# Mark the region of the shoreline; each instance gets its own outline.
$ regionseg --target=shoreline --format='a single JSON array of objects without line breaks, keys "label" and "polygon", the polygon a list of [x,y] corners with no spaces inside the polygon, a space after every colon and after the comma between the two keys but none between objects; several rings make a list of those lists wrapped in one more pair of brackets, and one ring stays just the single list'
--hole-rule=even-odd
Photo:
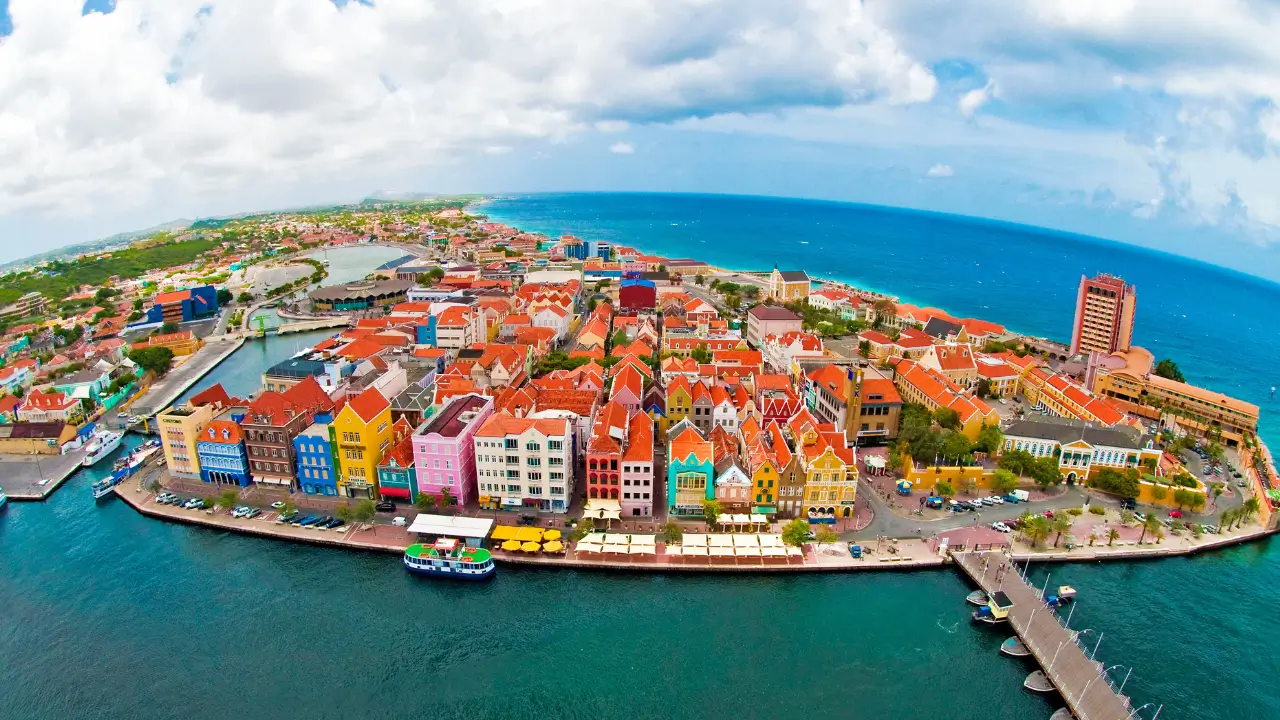
[{"label": "shoreline", "polygon": [[[823,554],[810,547],[805,552],[803,565],[754,565],[671,562],[667,561],[639,562],[589,559],[563,556],[520,556],[493,549],[493,559],[499,564],[537,568],[651,573],[756,574],[828,574],[871,571],[910,571],[939,569],[956,564],[952,557],[940,558],[929,550],[927,540],[899,539],[899,543],[919,544],[919,553],[901,558],[890,556],[872,558],[866,555],[856,562],[845,553],[826,554],[829,560],[823,563]],[[151,503],[154,493],[140,489],[140,479],[134,477],[113,488],[117,498],[145,517],[162,521],[197,526],[260,538],[286,541],[323,547],[388,554],[401,554],[412,541],[396,541],[389,537],[380,542],[352,539],[356,531],[349,526],[339,535],[319,535],[321,531],[279,525],[265,521],[234,520],[225,515],[214,515]],[[1103,548],[1083,548],[1073,552],[1010,552],[1011,559],[1020,562],[1086,563],[1090,562],[1147,561],[1201,554],[1267,539],[1277,531],[1259,527],[1233,536],[1181,547],[1149,545],[1149,549],[1128,549],[1109,552]]]}]

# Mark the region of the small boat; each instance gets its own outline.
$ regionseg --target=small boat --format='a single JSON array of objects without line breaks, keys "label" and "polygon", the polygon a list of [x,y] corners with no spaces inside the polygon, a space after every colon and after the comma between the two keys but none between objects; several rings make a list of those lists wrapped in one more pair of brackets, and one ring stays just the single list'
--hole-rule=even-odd
[{"label": "small boat", "polygon": [[1074,588],[1068,585],[1063,585],[1058,588],[1057,598],[1060,604],[1064,604],[1073,601],[1077,592]]},{"label": "small boat", "polygon": [[418,543],[410,546],[405,550],[403,561],[406,568],[410,573],[474,580],[490,579],[496,571],[496,567],[488,550],[466,546],[455,539],[441,538],[432,545]]},{"label": "small boat", "polygon": [[1003,591],[997,591],[991,595],[987,605],[980,607],[971,614],[974,621],[990,624],[1007,623],[1009,611],[1013,608],[1013,603]]},{"label": "small boat", "polygon": [[1036,670],[1028,675],[1024,682],[1024,688],[1039,693],[1045,693],[1052,692],[1056,689],[1041,670]]},{"label": "small boat", "polygon": [[0,488],[0,508],[6,505],[8,501],[8,496],[4,493],[2,488]]},{"label": "small boat", "polygon": [[1029,650],[1018,637],[1014,636],[1003,641],[1000,647],[1000,653],[1013,657],[1025,657],[1031,654]]},{"label": "small boat", "polygon": [[81,464],[86,467],[92,466],[116,450],[124,437],[121,433],[108,430],[94,436],[86,448],[86,452]]},{"label": "small boat", "polygon": [[982,590],[976,590],[967,595],[965,599],[967,603],[977,606],[984,606],[988,604],[989,599],[987,593]]},{"label": "small boat", "polygon": [[1075,716],[1072,715],[1069,708],[1063,707],[1054,712],[1050,717],[1049,720],[1075,720]]}]

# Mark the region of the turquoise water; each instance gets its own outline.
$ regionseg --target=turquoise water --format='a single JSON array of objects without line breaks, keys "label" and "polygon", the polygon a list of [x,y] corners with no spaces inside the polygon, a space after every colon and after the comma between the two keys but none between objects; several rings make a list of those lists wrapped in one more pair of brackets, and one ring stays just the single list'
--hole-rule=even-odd
[{"label": "turquoise water", "polygon": [[[780,577],[693,577],[501,569],[492,583],[473,586],[408,577],[396,557],[290,545],[150,520],[115,500],[95,505],[88,486],[108,470],[105,465],[76,475],[45,504],[9,504],[0,517],[0,718],[346,718],[375,716],[449,718],[1046,718],[1055,705],[1020,689],[1031,666],[996,653],[1004,634],[970,626],[963,596],[970,588],[952,571]],[[1082,593],[1071,626],[1104,634],[1098,660],[1136,668],[1125,690],[1139,703],[1165,702],[1160,718],[1275,718],[1280,696],[1273,683],[1280,666],[1268,643],[1278,626],[1268,600],[1280,582],[1277,543],[1269,541],[1204,556],[1147,563],[1033,567],[1032,578],[1074,585]],[[261,370],[327,333],[250,342],[198,385],[221,381],[236,395],[256,389]],[[1000,308],[992,317],[1035,317],[1040,309]]]},{"label": "turquoise water", "polygon": [[1196,261],[1109,241],[1018,225],[946,215],[843,203],[725,196],[629,194],[526,195],[483,203],[479,209],[495,219],[555,237],[570,232],[586,239],[628,244],[668,257],[692,257],[732,269],[767,270],[777,265],[897,295],[907,302],[941,307],[955,314],[996,321],[1018,331],[1068,342],[1080,275],[1107,271],[1121,276],[1138,287],[1134,342],[1151,350],[1157,358],[1175,358],[1188,380],[1260,405],[1262,436],[1271,444],[1280,444],[1279,401],[1271,397],[1271,388],[1280,384],[1280,373],[1273,359],[1280,355],[1280,285]]}]

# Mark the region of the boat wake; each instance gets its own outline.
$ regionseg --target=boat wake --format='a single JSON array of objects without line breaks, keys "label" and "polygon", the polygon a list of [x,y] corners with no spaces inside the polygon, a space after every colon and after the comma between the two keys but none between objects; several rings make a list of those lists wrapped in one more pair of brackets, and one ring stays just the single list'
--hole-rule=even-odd
[{"label": "boat wake", "polygon": [[943,625],[940,619],[937,619],[935,622],[940,629],[949,634],[955,634],[957,631],[960,623],[958,621],[949,628]]}]

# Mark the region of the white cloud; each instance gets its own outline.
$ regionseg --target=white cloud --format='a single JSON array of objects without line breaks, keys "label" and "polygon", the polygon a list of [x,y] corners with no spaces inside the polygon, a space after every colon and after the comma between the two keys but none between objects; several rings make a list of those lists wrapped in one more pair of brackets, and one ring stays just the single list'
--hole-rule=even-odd
[{"label": "white cloud", "polygon": [[950,165],[942,164],[935,164],[928,169],[925,176],[932,178],[943,178],[952,177],[954,174],[954,170]]},{"label": "white cloud", "polygon": [[899,50],[893,37],[868,19],[861,4],[838,0],[781,4],[768,0],[623,0],[603,6],[593,0],[493,0],[483,3],[382,0],[338,6],[324,0],[119,0],[113,13],[81,16],[82,0],[9,0],[14,33],[0,41],[0,215],[37,212],[62,216],[155,203],[159,192],[197,198],[234,192],[241,188],[316,183],[373,167],[389,173],[506,149],[529,139],[559,140],[588,129],[615,133],[632,125],[730,113],[767,113],[792,106],[927,102],[936,90],[932,73]]},{"label": "white cloud", "polygon": [[994,83],[989,81],[984,87],[969,91],[962,95],[958,103],[958,109],[965,117],[971,117],[984,105],[993,97],[995,87]]},{"label": "white cloud", "polygon": [[632,154],[635,150],[634,146],[630,143],[624,142],[619,142],[610,146],[609,151],[616,154]]}]

